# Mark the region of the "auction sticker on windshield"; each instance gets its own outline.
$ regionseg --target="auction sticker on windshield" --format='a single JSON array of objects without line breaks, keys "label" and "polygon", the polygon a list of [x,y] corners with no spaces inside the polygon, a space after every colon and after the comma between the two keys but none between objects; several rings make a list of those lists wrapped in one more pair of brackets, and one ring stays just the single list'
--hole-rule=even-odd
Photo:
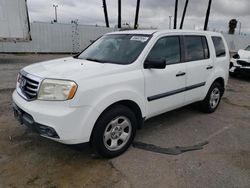
[{"label": "auction sticker on windshield", "polygon": [[146,42],[147,41],[149,37],[141,36],[133,36],[133,38],[132,36],[130,40],[138,41],[142,42]]}]

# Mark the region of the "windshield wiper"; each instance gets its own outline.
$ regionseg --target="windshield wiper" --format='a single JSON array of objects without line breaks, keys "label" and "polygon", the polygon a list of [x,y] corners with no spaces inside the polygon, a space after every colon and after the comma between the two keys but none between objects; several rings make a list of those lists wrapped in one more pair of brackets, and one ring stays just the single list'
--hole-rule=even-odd
[{"label": "windshield wiper", "polygon": [[105,62],[97,59],[91,58],[86,58],[86,60],[91,61],[102,63],[106,63]]}]

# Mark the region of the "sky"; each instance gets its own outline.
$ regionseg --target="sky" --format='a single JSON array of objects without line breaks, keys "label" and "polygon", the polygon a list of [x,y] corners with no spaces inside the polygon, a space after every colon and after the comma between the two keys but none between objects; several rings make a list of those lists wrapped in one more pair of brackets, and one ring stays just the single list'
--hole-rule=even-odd
[{"label": "sky", "polygon": [[[69,23],[73,20],[78,19],[79,24],[92,25],[105,25],[103,9],[102,4],[102,0],[28,0],[29,15],[31,21],[38,21],[49,22],[53,20],[55,16],[53,5],[54,4],[58,5],[58,23]],[[239,33],[239,27],[241,22],[241,32],[250,34],[250,0],[213,0],[212,3],[210,17],[208,26],[209,30],[213,30],[227,32],[228,30],[228,24],[229,20],[234,18],[239,21],[236,29],[236,33]],[[141,0],[141,3],[139,17],[139,27],[156,27],[160,29],[167,29],[169,26],[169,16],[172,16],[172,27],[173,25],[173,20],[175,0]],[[187,9],[186,16],[183,27],[183,29],[202,29],[204,24],[205,16],[208,4],[208,0],[189,0],[189,4]],[[122,0],[122,24],[128,23],[133,28],[136,6],[136,0]],[[106,0],[110,25],[113,26],[117,25],[117,0]],[[184,6],[186,0],[179,0],[177,25],[179,27]]]}]

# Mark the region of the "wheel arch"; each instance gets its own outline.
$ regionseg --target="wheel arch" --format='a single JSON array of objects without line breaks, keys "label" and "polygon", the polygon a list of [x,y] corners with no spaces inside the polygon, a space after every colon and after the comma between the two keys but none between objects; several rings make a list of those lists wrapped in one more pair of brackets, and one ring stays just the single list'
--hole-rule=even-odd
[{"label": "wheel arch", "polygon": [[[212,84],[216,82],[217,82],[221,85],[223,89],[223,93],[222,94],[224,93],[225,89],[225,80],[221,77],[217,77],[219,78],[216,78]],[[210,87],[211,87],[211,86],[210,85]]]},{"label": "wheel arch", "polygon": [[108,110],[114,106],[119,104],[127,107],[134,113],[137,119],[138,127],[139,128],[140,128],[143,122],[143,117],[141,109],[139,105],[134,101],[127,99],[123,99],[125,100],[120,100],[115,102],[111,104],[103,110],[99,116],[96,121],[98,121],[99,117],[106,111]]},{"label": "wheel arch", "polygon": [[114,106],[117,105],[122,105],[128,107],[134,114],[135,112],[135,114],[137,121],[137,129],[140,129],[142,127],[144,120],[140,106],[135,102],[131,100],[125,99],[123,100],[117,101],[111,104],[102,111],[99,116],[96,120],[91,132],[90,139],[89,138],[90,142],[91,142],[93,134],[93,130],[95,129],[96,123],[101,116],[103,114],[108,110]]}]

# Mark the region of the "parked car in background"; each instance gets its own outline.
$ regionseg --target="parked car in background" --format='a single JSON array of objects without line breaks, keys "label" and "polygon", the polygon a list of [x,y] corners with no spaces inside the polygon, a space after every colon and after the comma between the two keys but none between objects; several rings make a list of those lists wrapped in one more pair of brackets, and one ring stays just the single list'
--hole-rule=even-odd
[{"label": "parked car in background", "polygon": [[250,44],[248,47],[243,50],[244,49],[240,49],[235,55],[233,55],[230,61],[230,69],[229,69],[231,77],[232,76],[236,76],[240,74],[246,74],[250,75]]},{"label": "parked car in background", "polygon": [[228,80],[229,58],[229,51],[225,40],[221,34],[213,32],[173,30],[138,30],[132,31],[113,32],[105,35],[93,43],[81,53],[74,57],[65,58],[34,64],[23,68],[18,75],[16,89],[13,93],[13,105],[16,118],[22,123],[34,129],[42,136],[66,144],[76,144],[89,142],[97,154],[106,157],[114,157],[124,152],[131,144],[136,134],[136,130],[142,126],[145,120],[168,111],[196,102],[200,103],[201,108],[204,112],[211,113],[217,109],[226,86]]}]

